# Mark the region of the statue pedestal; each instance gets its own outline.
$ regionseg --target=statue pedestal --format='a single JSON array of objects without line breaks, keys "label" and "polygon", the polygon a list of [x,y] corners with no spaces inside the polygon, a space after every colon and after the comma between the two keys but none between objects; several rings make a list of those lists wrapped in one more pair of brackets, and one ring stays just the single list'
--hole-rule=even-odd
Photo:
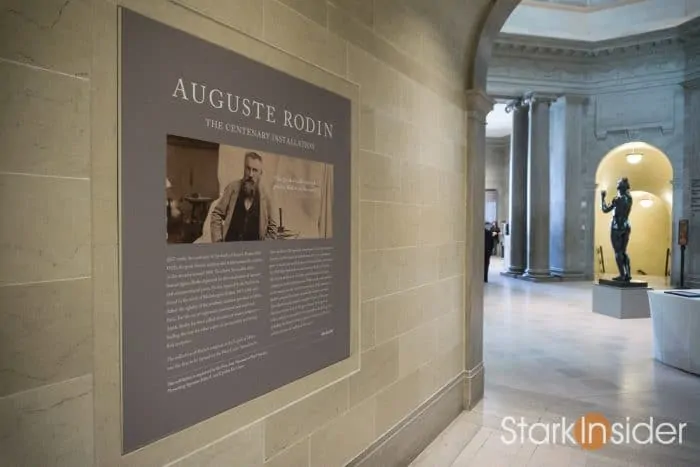
[{"label": "statue pedestal", "polygon": [[[651,316],[653,335],[653,350],[654,358],[665,364],[696,375],[700,375],[700,327],[700,297],[690,296],[680,296],[669,293],[674,291],[650,291],[648,295],[651,308]],[[700,290],[692,290],[692,292],[700,292]]]},{"label": "statue pedestal", "polygon": [[620,319],[650,318],[650,311],[648,295],[649,288],[648,283],[640,281],[634,281],[626,282],[601,279],[593,288],[593,295],[592,306],[593,312]]}]

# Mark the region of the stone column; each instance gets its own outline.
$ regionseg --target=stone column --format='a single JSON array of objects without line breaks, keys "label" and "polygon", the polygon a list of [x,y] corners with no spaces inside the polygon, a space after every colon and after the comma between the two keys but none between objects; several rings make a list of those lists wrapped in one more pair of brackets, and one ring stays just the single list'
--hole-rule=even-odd
[{"label": "stone column", "polygon": [[550,107],[553,99],[548,96],[528,95],[525,100],[529,105],[529,117],[527,183],[527,266],[523,277],[530,280],[545,280],[550,278],[549,250],[550,244]]},{"label": "stone column", "polygon": [[[594,175],[584,182],[582,190],[584,202],[581,207],[581,215],[579,219],[579,227],[582,237],[583,279],[590,280],[594,279],[598,270],[598,254],[595,249],[599,246],[595,244],[595,223],[596,213],[600,208],[600,192]],[[609,269],[609,264],[605,266]],[[593,252],[590,251],[592,246]],[[613,268],[617,267],[613,264]]]},{"label": "stone column", "polygon": [[509,177],[509,249],[508,270],[503,274],[511,276],[518,276],[524,274],[526,263],[526,239],[527,232],[526,223],[527,193],[527,172],[529,129],[529,109],[522,99],[517,99],[507,104],[506,111],[512,114],[512,128],[510,150]]},{"label": "stone column", "polygon": [[[586,98],[581,96],[567,95],[560,98],[550,106],[550,145],[549,149],[550,189],[550,274],[567,279],[583,279],[586,266],[586,255],[590,250],[586,247],[582,225],[587,204],[594,200],[584,192],[583,126]],[[586,205],[581,205],[585,199]]]},{"label": "stone column", "polygon": [[466,93],[467,143],[465,183],[468,206],[464,207],[466,211],[465,266],[464,317],[465,335],[465,351],[464,356],[465,368],[465,376],[463,396],[463,407],[468,410],[474,407],[483,397],[484,383],[483,352],[483,313],[484,229],[486,116],[493,109],[493,102],[482,90],[473,90]]}]

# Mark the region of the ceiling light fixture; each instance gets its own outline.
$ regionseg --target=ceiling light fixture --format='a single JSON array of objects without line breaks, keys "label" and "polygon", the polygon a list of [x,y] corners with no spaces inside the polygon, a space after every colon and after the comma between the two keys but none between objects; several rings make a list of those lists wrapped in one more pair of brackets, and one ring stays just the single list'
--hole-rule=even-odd
[{"label": "ceiling light fixture", "polygon": [[632,152],[634,153],[627,154],[626,159],[629,164],[636,164],[640,163],[643,157],[644,156],[640,153]]},{"label": "ceiling light fixture", "polygon": [[650,199],[643,199],[640,201],[640,205],[644,208],[648,208],[652,206],[653,205],[653,201]]}]

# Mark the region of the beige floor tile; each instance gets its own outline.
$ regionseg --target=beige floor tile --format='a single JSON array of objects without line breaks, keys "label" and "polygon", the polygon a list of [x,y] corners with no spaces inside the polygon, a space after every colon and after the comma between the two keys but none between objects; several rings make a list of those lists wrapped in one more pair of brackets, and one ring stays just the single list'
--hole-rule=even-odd
[{"label": "beige floor tile", "polygon": [[[497,260],[485,289],[484,321],[485,398],[472,410],[459,418],[477,431],[464,433],[466,445],[453,462],[452,467],[542,466],[567,467],[643,467],[650,466],[679,467],[700,465],[700,378],[664,366],[653,359],[651,325],[649,319],[619,320],[591,312],[592,282],[573,282],[537,284],[501,277]],[[602,413],[613,423],[648,421],[652,416],[657,422],[688,423],[682,444],[641,446],[633,444],[607,445],[596,451],[585,451],[575,444],[564,444],[555,439],[553,444],[517,443],[509,445],[506,441],[513,437],[503,424],[505,416],[525,423],[526,428],[535,423],[573,423],[583,415],[592,412]],[[435,444],[420,457],[420,466],[439,466],[446,454]],[[451,439],[450,449],[459,442],[454,423],[443,435]]]}]

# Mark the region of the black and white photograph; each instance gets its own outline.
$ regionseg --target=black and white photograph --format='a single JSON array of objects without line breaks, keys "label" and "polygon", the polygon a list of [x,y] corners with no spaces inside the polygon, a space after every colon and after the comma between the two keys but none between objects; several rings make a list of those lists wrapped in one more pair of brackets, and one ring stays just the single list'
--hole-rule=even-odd
[{"label": "black and white photograph", "polygon": [[329,164],[172,135],[167,136],[166,192],[167,243],[204,243],[304,239],[332,239],[333,229],[332,209],[333,201],[333,166]]}]

